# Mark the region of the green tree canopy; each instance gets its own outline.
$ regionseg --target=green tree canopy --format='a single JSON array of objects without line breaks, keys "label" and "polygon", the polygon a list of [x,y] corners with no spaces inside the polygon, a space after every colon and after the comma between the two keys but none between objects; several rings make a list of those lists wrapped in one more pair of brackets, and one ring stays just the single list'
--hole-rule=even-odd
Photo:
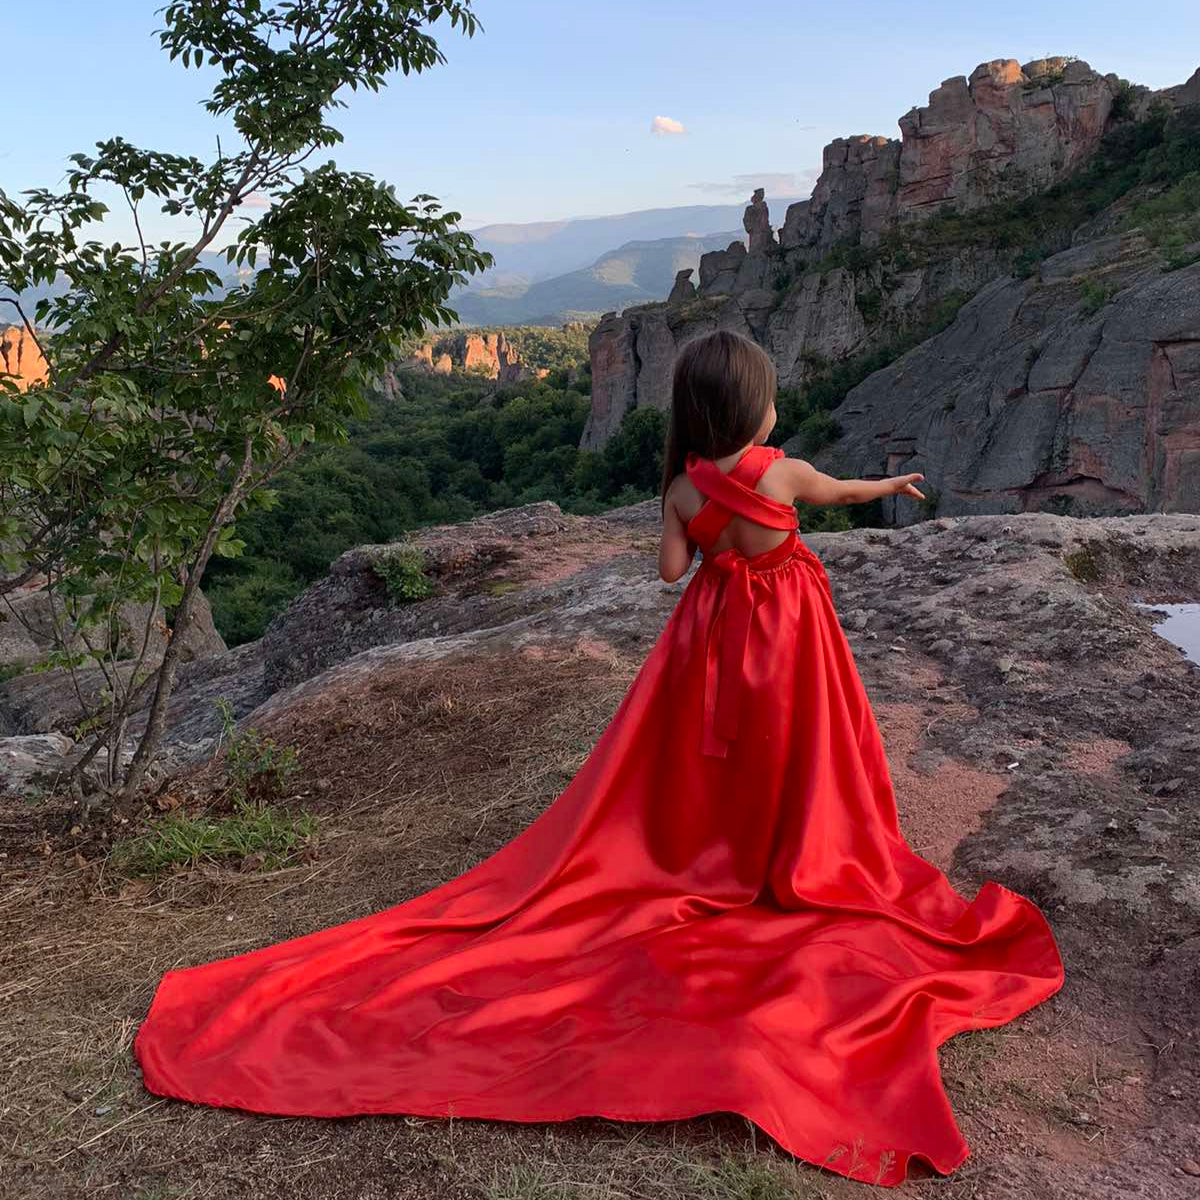
[{"label": "green tree canopy", "polygon": [[[111,623],[112,614],[128,600],[149,601],[155,620],[168,613],[172,634],[162,665],[118,665],[101,640],[58,664],[106,672],[105,711],[84,714],[108,749],[112,783],[129,717],[152,694],[149,723],[122,781],[127,793],[138,786],[160,739],[180,647],[209,558],[241,549],[231,523],[269,480],[308,442],[344,439],[348,418],[366,413],[365,388],[394,358],[399,338],[456,318],[446,304],[450,290],[492,263],[457,226],[460,217],[424,193],[402,203],[393,188],[362,173],[305,162],[342,141],[329,119],[349,88],[378,90],[391,72],[421,72],[445,60],[430,28],[441,19],[470,36],[479,28],[469,0],[177,0],[163,9],[162,47],[185,67],[215,66],[219,76],[205,107],[216,117],[230,118],[242,142],[211,161],[135,147],[119,137],[99,143],[93,155],[75,154],[63,190],[30,189],[19,200],[0,192],[0,304],[9,306],[44,353],[49,378],[26,391],[0,375],[0,595],[38,578],[62,597],[64,635]],[[244,271],[228,290],[200,255],[228,238],[230,218],[251,193],[269,198],[270,207],[236,235],[226,255]],[[95,234],[107,188],[123,196],[137,234],[132,244],[107,243]],[[195,224],[192,240],[147,242],[142,217],[152,208]],[[20,299],[30,288],[58,283],[60,290],[28,313]]]}]

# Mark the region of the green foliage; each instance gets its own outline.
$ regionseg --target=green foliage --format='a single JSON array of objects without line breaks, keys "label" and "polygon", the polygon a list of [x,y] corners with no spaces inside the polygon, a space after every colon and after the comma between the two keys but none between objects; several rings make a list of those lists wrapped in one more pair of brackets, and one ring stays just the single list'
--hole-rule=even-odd
[{"label": "green foliage", "polygon": [[402,375],[403,400],[373,393],[366,418],[350,420],[345,444],[316,446],[280,473],[263,505],[248,511],[238,522],[238,535],[246,544],[241,556],[213,563],[206,588],[218,629],[231,645],[260,637],[272,617],[303,589],[325,575],[333,559],[354,545],[390,543],[415,528],[466,519],[496,509],[550,498],[572,513],[592,513],[657,494],[665,417],[654,410],[634,410],[602,451],[580,450],[579,443],[590,405],[580,383],[567,386],[563,373],[502,386],[460,374],[440,375],[415,372]]},{"label": "green foliage", "polygon": [[280,746],[254,729],[237,732],[229,703],[222,698],[216,702],[224,725],[227,795],[232,811],[227,815],[169,813],[141,834],[115,844],[110,863],[117,874],[153,878],[169,872],[193,868],[204,863],[219,864],[253,859],[269,870],[284,866],[316,831],[316,819],[305,813],[294,816],[273,807],[271,802],[281,797],[287,780],[300,766],[294,748]]},{"label": "green foliage", "polygon": [[[327,120],[346,88],[378,90],[390,71],[419,72],[445,60],[427,27],[442,18],[469,36],[478,28],[469,0],[279,0],[173,0],[162,11],[161,45],[181,65],[218,68],[207,111],[232,123],[242,141],[209,161],[135,147],[118,136],[98,143],[94,154],[73,154],[63,190],[29,189],[19,204],[0,191],[0,302],[10,305],[48,360],[47,383],[21,393],[12,377],[0,376],[0,566],[0,593],[42,574],[52,591],[80,602],[64,639],[104,630],[124,603],[144,603],[153,620],[187,621],[209,561],[236,558],[246,547],[231,523],[258,503],[259,490],[310,442],[345,440],[350,419],[367,414],[366,385],[394,361],[397,338],[455,320],[447,297],[491,261],[457,225],[461,217],[422,192],[404,204],[389,186],[330,162],[308,170],[307,157],[342,140]],[[173,640],[160,667],[149,721],[125,787],[135,788],[158,739],[179,653]],[[251,193],[270,201],[259,218],[245,221],[225,253],[241,272],[230,289],[201,260]],[[104,243],[88,233],[108,211],[99,194],[122,195],[137,235],[132,244]],[[148,244],[141,235],[146,208],[195,230],[191,240]],[[136,696],[112,673],[109,730],[120,729]],[[53,284],[62,285],[27,314],[19,296]],[[116,656],[106,639],[96,665],[109,665]]]},{"label": "green foliage", "polygon": [[1063,561],[1071,575],[1076,579],[1082,582],[1096,582],[1101,578],[1102,572],[1094,547],[1089,544],[1063,555]]},{"label": "green foliage", "polygon": [[883,294],[879,288],[872,288],[868,290],[857,292],[855,299],[856,306],[866,322],[871,325],[878,320],[882,312]]},{"label": "green foliage", "polygon": [[275,559],[264,558],[255,562],[252,572],[235,576],[207,591],[214,623],[228,644],[237,645],[260,637],[272,618],[303,590],[304,583],[289,564]]},{"label": "green foliage", "polygon": [[1083,311],[1088,314],[1094,314],[1107,305],[1120,289],[1115,283],[1088,278],[1082,282],[1080,290],[1080,304]]},{"label": "green foliage", "polygon": [[282,795],[287,779],[299,769],[298,755],[293,747],[279,747],[271,738],[262,736],[254,727],[239,732],[236,728],[231,706],[223,697],[215,701],[223,724],[223,740],[226,746],[224,763],[229,786],[238,800],[259,801],[275,799]]},{"label": "green foliage", "polygon": [[0,683],[6,682],[23,674],[26,668],[24,664],[13,662],[7,663],[0,663]]},{"label": "green foliage", "polygon": [[1200,260],[1200,169],[1184,175],[1178,182],[1132,208],[1124,224],[1126,228],[1140,228],[1151,243],[1163,252],[1168,270],[1178,269]]},{"label": "green foliage", "polygon": [[628,413],[617,430],[604,445],[603,455],[608,474],[605,490],[608,494],[632,495],[630,502],[656,494],[661,485],[667,414],[652,407],[638,407]]},{"label": "green foliage", "polygon": [[423,553],[418,546],[398,546],[390,549],[372,563],[372,569],[385,583],[389,596],[400,602],[409,602],[424,598],[433,593],[433,583],[426,573]]},{"label": "green foliage", "polygon": [[317,824],[311,815],[290,816],[271,806],[263,806],[239,799],[234,802],[232,814],[224,816],[169,814],[155,822],[149,831],[114,844],[111,860],[112,869],[124,876],[156,877],[172,871],[188,869],[206,863],[223,864],[257,856],[265,869],[276,869],[286,864],[314,833]]}]

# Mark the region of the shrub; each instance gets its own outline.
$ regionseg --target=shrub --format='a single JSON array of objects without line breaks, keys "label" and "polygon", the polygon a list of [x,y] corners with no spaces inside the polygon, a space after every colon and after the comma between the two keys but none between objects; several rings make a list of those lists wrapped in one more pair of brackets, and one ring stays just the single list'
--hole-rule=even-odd
[{"label": "shrub", "polygon": [[1063,561],[1072,576],[1082,582],[1095,582],[1099,580],[1102,574],[1099,561],[1095,549],[1090,545],[1085,545],[1079,549],[1064,554]]},{"label": "shrub", "polygon": [[857,293],[855,299],[856,305],[865,320],[868,324],[876,322],[880,317],[882,309],[883,295],[880,289],[874,288],[867,291]]},{"label": "shrub", "polygon": [[411,602],[429,596],[433,590],[433,583],[426,573],[424,555],[420,548],[412,545],[402,545],[389,549],[372,563],[372,569],[383,581],[390,597],[401,602]]},{"label": "shrub", "polygon": [[1081,307],[1085,313],[1094,314],[1107,305],[1120,289],[1114,283],[1106,283],[1093,279],[1085,279],[1081,285],[1080,298]]}]

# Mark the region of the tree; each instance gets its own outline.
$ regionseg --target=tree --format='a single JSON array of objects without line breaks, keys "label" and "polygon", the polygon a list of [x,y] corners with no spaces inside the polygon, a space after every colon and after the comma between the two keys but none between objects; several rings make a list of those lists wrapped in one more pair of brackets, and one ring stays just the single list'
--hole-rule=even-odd
[{"label": "tree", "polygon": [[[82,715],[94,739],[78,769],[107,747],[109,784],[133,796],[160,744],[180,656],[210,558],[239,552],[233,521],[250,503],[270,504],[267,483],[311,441],[345,441],[347,419],[366,412],[364,386],[393,361],[402,338],[457,318],[445,305],[451,290],[493,261],[456,227],[460,217],[424,193],[403,204],[392,188],[363,173],[303,164],[343,139],[327,121],[347,88],[378,90],[390,72],[421,72],[446,60],[428,28],[441,18],[471,37],[480,26],[468,0],[175,0],[164,8],[160,45],[184,66],[219,68],[206,110],[233,122],[241,144],[211,161],[137,148],[118,137],[98,144],[95,155],[74,154],[63,192],[33,189],[20,202],[0,191],[0,305],[10,306],[48,361],[48,378],[23,392],[0,375],[0,597],[37,580],[60,599],[59,651],[50,665],[103,672],[102,700]],[[166,617],[170,635],[160,664],[150,662],[148,632],[122,660],[108,632],[132,602],[148,612],[146,631]],[[250,195],[267,199],[269,208],[239,232],[225,255],[240,273],[229,288],[203,257]],[[108,210],[100,195],[121,194],[137,234],[130,244],[106,244],[91,234]],[[194,240],[150,244],[143,235],[143,215],[149,206],[196,223]],[[121,753],[131,716],[148,705],[145,728],[127,765]],[[57,281],[62,291],[27,313],[21,294]]]}]

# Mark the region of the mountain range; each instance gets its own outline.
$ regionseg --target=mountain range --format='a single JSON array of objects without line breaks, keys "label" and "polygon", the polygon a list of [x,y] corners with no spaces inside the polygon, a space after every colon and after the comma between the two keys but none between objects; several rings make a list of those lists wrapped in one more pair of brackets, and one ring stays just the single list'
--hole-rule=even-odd
[{"label": "mountain range", "polygon": [[692,235],[630,241],[602,254],[586,267],[530,283],[517,279],[507,284],[461,289],[449,301],[466,325],[542,324],[557,325],[565,321],[620,310],[628,306],[660,299],[670,291],[678,271],[698,268],[701,255],[716,250],[725,250],[733,241],[744,241],[743,231],[735,230],[704,236]]}]

